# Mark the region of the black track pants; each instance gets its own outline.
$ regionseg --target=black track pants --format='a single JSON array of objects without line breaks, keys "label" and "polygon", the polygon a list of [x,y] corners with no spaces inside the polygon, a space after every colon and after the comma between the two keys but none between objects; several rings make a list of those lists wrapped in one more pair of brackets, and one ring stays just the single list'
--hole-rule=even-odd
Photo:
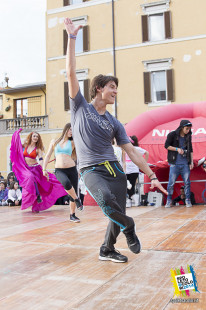
[{"label": "black track pants", "polygon": [[88,167],[81,169],[81,175],[88,191],[90,194],[101,208],[103,212],[110,220],[107,229],[104,242],[102,246],[103,247],[109,250],[113,250],[116,242],[117,237],[120,233],[120,229],[125,233],[133,229],[134,227],[134,220],[130,217],[125,214],[126,208],[126,199],[127,183],[126,176],[123,171],[122,168],[118,162],[109,162],[109,167],[102,164]]}]

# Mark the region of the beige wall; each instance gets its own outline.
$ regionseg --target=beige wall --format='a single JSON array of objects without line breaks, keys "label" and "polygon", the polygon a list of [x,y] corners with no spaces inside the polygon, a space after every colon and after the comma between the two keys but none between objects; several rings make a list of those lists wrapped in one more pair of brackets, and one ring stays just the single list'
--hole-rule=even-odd
[{"label": "beige wall", "polygon": [[[192,0],[176,0],[170,1],[170,7],[172,23],[172,29],[173,39],[158,43],[142,44],[142,36],[141,15],[144,14],[140,4],[156,2],[158,1],[119,0],[114,2],[115,8],[115,38],[117,50],[116,51],[116,72],[119,79],[119,87],[117,100],[118,104],[118,117],[122,123],[128,122],[139,114],[157,107],[149,107],[144,101],[143,73],[145,69],[142,61],[165,58],[173,58],[172,67],[174,74],[175,104],[206,100],[205,88],[205,80],[206,70],[204,65],[206,56],[206,39],[203,37],[192,38],[195,36],[205,35],[206,21],[204,14],[206,7],[206,2],[196,3]],[[52,14],[47,16],[47,26],[50,19],[56,19],[56,26],[49,28],[47,27],[47,58],[63,56],[63,18],[67,16],[71,17],[75,17],[87,15],[90,35],[90,52],[77,56],[77,69],[89,69],[88,74],[89,80],[99,73],[108,74],[113,74],[112,33],[112,18],[111,3],[107,3],[75,9],[71,9],[66,12]],[[64,107],[64,99],[63,84],[66,79],[63,73],[65,66],[65,58],[47,61],[47,91],[48,105],[50,108],[50,128],[61,127],[62,123],[70,120],[70,114],[63,111]],[[110,48],[110,51],[106,51],[102,53],[97,52],[101,50]],[[123,48],[134,45],[134,48]],[[111,113],[114,110],[110,108]]]}]

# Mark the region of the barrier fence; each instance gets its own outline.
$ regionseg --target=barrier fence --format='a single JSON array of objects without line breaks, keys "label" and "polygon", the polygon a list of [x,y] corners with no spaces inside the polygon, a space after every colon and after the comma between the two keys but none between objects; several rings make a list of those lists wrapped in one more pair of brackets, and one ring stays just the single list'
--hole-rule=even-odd
[{"label": "barrier fence", "polygon": [[[150,182],[137,182],[136,187],[136,188],[138,191],[139,195],[139,199],[138,203],[140,204],[141,195],[140,194],[141,190],[141,186],[144,185],[148,185],[152,183]],[[202,180],[190,180],[191,183],[195,183],[204,182],[206,183],[206,179]],[[7,174],[7,175],[4,179],[6,180],[9,173],[13,172],[14,171],[9,171],[9,172],[4,170],[2,171],[0,171],[2,175],[3,174]],[[52,173],[54,173],[55,170],[53,169],[48,169],[46,170]],[[168,181],[162,181],[164,182],[159,182],[162,184],[168,184]],[[183,185],[183,180],[181,181],[176,181],[175,184],[178,183],[182,183]],[[204,203],[206,203],[206,198],[204,199],[203,197]],[[157,190],[160,192],[162,192],[159,189]],[[205,190],[202,192],[206,191],[206,187]]]},{"label": "barrier fence", "polygon": [[[140,192],[142,184],[143,185],[148,185],[152,183],[150,182],[138,182],[136,185],[137,190],[138,188],[138,192],[139,194]],[[190,180],[191,183],[193,183],[206,182],[206,178],[205,180]],[[164,181],[159,183],[163,184],[167,184],[170,182],[166,181]],[[182,183],[184,183],[183,180],[181,181],[176,181],[175,184],[178,183],[184,184]],[[139,195],[139,204],[140,202],[140,196],[141,198],[140,194]],[[158,189],[160,193],[162,192]],[[202,194],[203,194],[206,189],[205,189]],[[206,202],[206,198],[204,202],[204,203]]]}]

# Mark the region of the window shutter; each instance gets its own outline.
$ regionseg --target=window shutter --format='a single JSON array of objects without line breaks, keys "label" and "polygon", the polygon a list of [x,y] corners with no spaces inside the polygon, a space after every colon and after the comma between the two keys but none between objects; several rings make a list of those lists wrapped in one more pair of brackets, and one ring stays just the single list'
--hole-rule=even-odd
[{"label": "window shutter", "polygon": [[84,52],[89,51],[89,30],[88,32],[89,28],[87,24],[86,26],[83,27],[83,50]]},{"label": "window shutter", "polygon": [[17,118],[17,102],[16,101],[18,100],[14,100],[14,104],[13,117],[16,118]]},{"label": "window shutter", "polygon": [[63,6],[67,6],[70,5],[70,0],[63,0]]},{"label": "window shutter", "polygon": [[68,39],[68,35],[66,31],[67,30],[63,30],[63,55],[66,55],[67,49]]},{"label": "window shutter", "polygon": [[148,31],[148,17],[149,16],[145,15],[140,16],[142,17],[142,42],[147,42],[149,40]]},{"label": "window shutter", "polygon": [[151,93],[150,78],[150,72],[144,72],[144,100],[146,104],[151,102]]},{"label": "window shutter", "polygon": [[90,102],[90,99],[89,86],[90,83],[88,82],[90,82],[89,79],[85,79],[87,80],[84,80],[84,96],[87,102]]},{"label": "window shutter", "polygon": [[166,71],[167,75],[167,92],[168,96],[167,96],[168,101],[172,101],[173,103],[174,99],[174,93],[173,78],[174,72],[173,74],[173,69],[168,70]]},{"label": "window shutter", "polygon": [[172,38],[172,34],[171,23],[171,13],[172,12],[168,11],[164,13],[164,17],[165,29],[165,38],[168,39]]},{"label": "window shutter", "polygon": [[64,82],[64,110],[66,111],[70,110],[70,106],[69,95],[69,91],[68,82]]}]

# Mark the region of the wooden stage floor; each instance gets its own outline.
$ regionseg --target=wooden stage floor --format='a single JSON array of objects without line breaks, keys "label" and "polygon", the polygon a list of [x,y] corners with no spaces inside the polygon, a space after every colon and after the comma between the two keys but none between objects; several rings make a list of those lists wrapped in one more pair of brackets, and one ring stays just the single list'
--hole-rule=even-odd
[{"label": "wooden stage floor", "polygon": [[[116,248],[129,258],[128,263],[120,263],[106,262],[98,260],[99,247],[103,241],[107,220],[98,207],[86,207],[83,213],[76,213],[81,219],[81,223],[72,223],[68,221],[68,206],[55,206],[50,209],[39,214],[34,214],[30,211],[22,211],[16,207],[0,207],[0,310],[57,310],[62,309],[99,310],[112,309],[125,310],[144,309],[148,310],[157,309],[179,309],[206,309],[206,206],[195,206],[191,208],[181,207],[166,208],[160,207],[133,207],[127,209],[127,214],[135,218],[137,232],[142,244],[142,252],[137,255],[130,252],[127,247],[124,235],[120,233]],[[186,268],[188,264],[194,266],[200,293],[191,291],[189,298],[199,298],[199,303],[170,303],[174,292],[170,277],[170,269],[181,267]]]}]

